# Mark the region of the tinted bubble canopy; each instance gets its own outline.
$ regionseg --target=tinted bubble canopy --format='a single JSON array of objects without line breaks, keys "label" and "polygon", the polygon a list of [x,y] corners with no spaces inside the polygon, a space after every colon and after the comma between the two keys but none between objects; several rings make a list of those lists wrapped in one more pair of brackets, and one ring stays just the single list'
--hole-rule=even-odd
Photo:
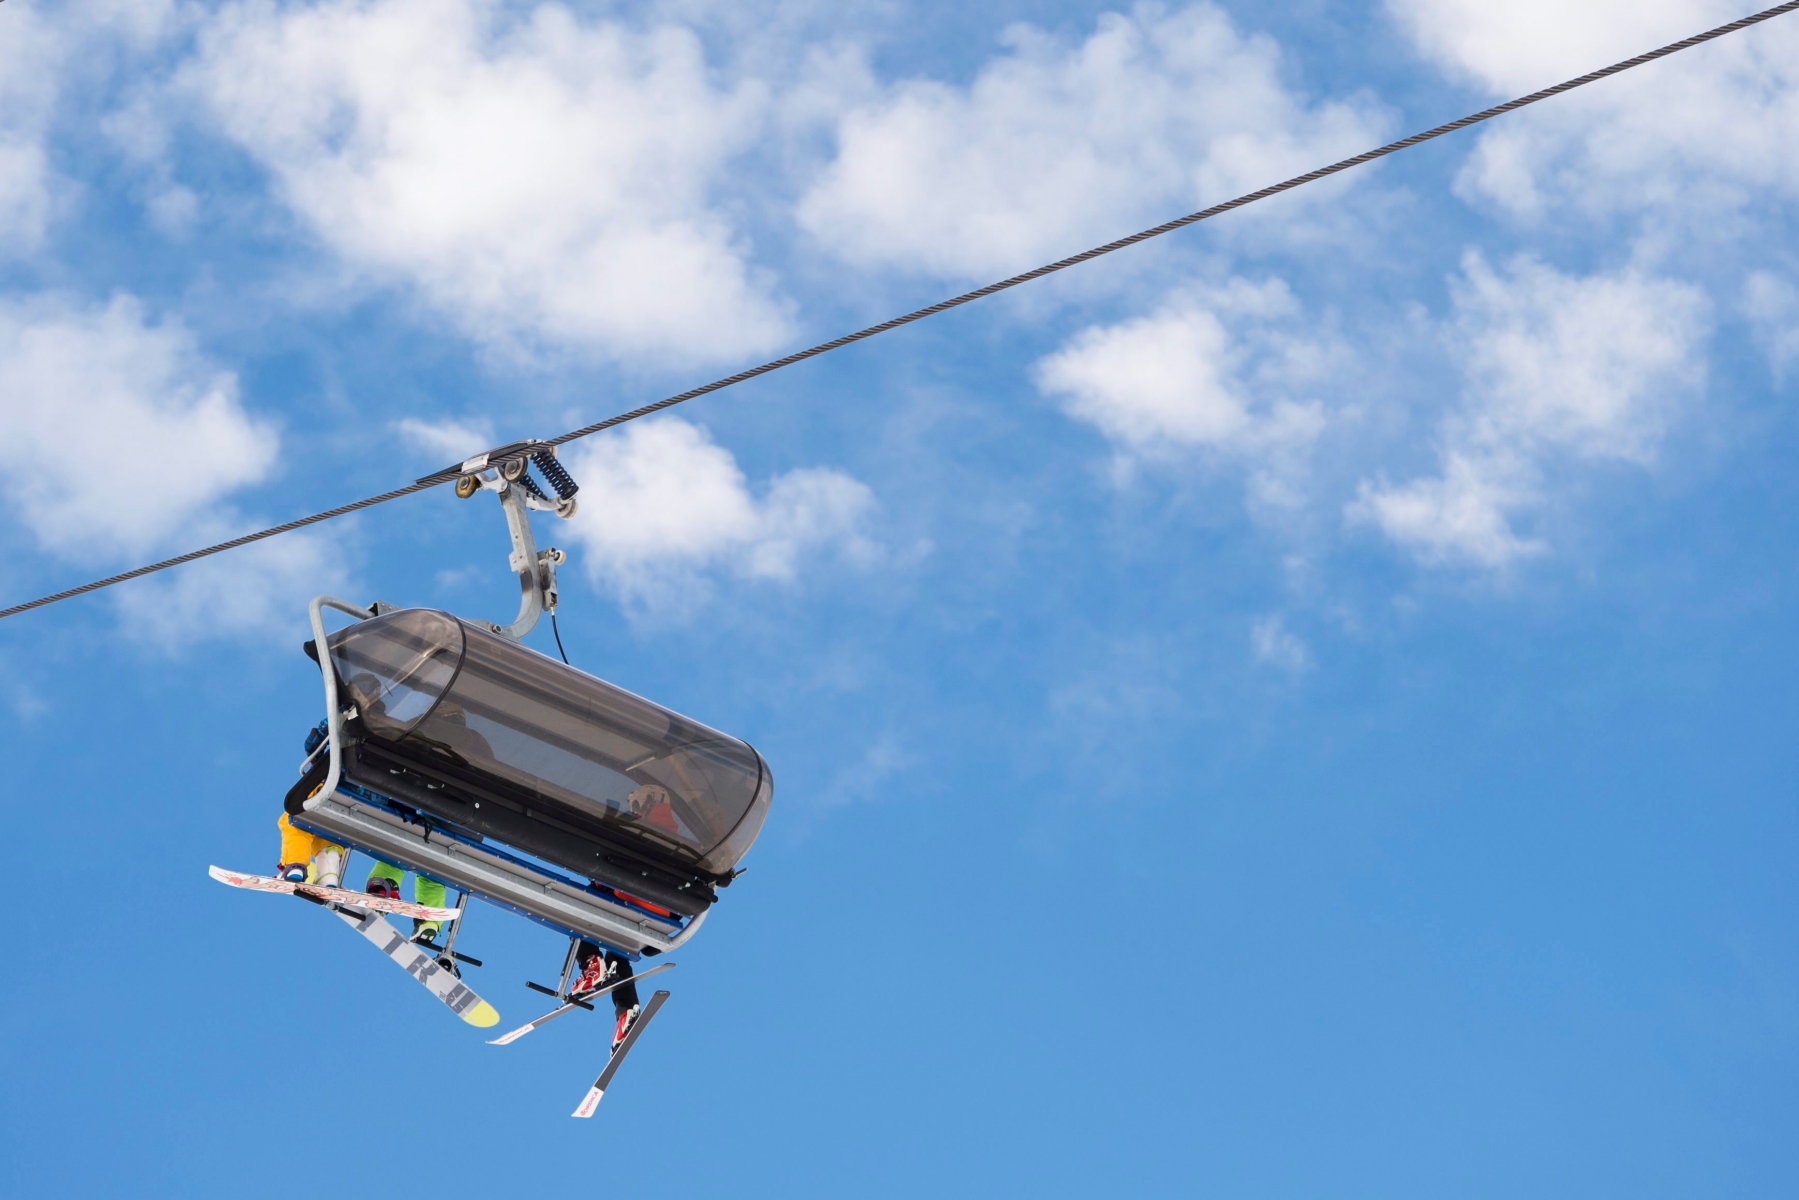
[{"label": "tinted bubble canopy", "polygon": [[332,661],[371,738],[437,757],[535,798],[545,809],[586,826],[595,822],[708,873],[722,875],[734,867],[757,837],[772,797],[772,780],[766,763],[750,745],[439,610],[405,609],[352,625],[329,638]]}]

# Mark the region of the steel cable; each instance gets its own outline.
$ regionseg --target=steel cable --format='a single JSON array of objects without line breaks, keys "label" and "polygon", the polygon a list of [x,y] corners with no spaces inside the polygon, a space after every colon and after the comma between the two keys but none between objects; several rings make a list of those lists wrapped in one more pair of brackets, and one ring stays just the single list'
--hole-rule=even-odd
[{"label": "steel cable", "polygon": [[[1105,244],[942,301],[575,430],[549,440],[554,445],[565,444],[792,365],[1112,253],[1480,123],[1744,29],[1799,8],[1799,0],[1790,1],[1538,91]],[[425,477],[408,486],[1,610],[1,619],[282,534],[424,490],[454,479],[459,472],[450,469]]]}]

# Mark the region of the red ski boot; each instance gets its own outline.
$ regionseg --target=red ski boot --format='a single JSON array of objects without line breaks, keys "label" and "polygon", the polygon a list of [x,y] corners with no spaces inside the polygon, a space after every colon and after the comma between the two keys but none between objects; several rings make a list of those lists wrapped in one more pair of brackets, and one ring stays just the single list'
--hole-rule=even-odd
[{"label": "red ski boot", "polygon": [[571,987],[572,994],[580,994],[604,986],[609,973],[603,953],[596,951],[589,956],[583,965],[579,978],[574,981]]},{"label": "red ski boot", "polygon": [[618,1013],[617,1021],[611,1043],[610,1052],[615,1054],[626,1038],[639,1017],[640,1009],[634,1005]]}]

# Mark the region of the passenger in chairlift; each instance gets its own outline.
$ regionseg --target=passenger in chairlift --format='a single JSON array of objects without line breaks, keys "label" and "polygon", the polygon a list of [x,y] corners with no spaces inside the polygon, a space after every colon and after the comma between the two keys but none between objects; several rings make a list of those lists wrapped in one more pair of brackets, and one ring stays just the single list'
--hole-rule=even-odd
[{"label": "passenger in chairlift", "polygon": [[616,1017],[610,1050],[615,1053],[639,1016],[639,1002],[630,961],[610,948],[603,948],[592,942],[583,940],[577,948],[577,961],[581,972],[572,989],[575,994],[592,990],[623,978],[625,982],[610,993]]},{"label": "passenger in chairlift", "polygon": [[[468,728],[466,714],[458,705],[441,700],[434,709],[435,727],[452,741],[434,744],[460,760],[467,754],[491,758],[492,748],[481,734]],[[365,884],[366,893],[399,899],[405,870],[397,865],[378,859]],[[413,873],[413,903],[431,907],[447,907],[447,891],[444,883]],[[434,942],[440,930],[440,922],[414,918],[412,938],[413,942]],[[356,680],[364,695],[379,695],[380,685],[371,675]]]},{"label": "passenger in chairlift", "polygon": [[674,813],[670,794],[666,788],[658,784],[645,784],[633,790],[626,798],[627,812],[624,819],[643,823],[679,836],[680,826]]},{"label": "passenger in chairlift", "polygon": [[[278,824],[281,836],[281,851],[276,876],[288,881],[335,888],[340,886],[340,875],[345,856],[344,847],[291,825],[288,814],[316,792],[323,779],[322,769],[327,760],[319,751],[326,739],[328,726],[324,723],[309,732],[306,742],[307,759],[301,780],[289,794]],[[399,900],[405,871],[399,866],[377,859],[364,888],[365,893]],[[448,907],[446,889],[441,882],[414,874],[413,903],[431,907]],[[442,925],[438,921],[413,918],[412,941],[434,943]]]},{"label": "passenger in chairlift", "polygon": [[[615,1052],[638,1018],[639,1003],[630,960],[608,948],[604,949],[592,942],[582,941],[577,950],[577,960],[581,973],[572,990],[577,993],[591,990],[621,979],[627,981],[611,992],[616,1018],[611,1047]],[[675,835],[681,833],[668,790],[659,784],[643,784],[627,794],[625,820],[640,822]],[[667,910],[620,892],[622,898],[666,915]]]},{"label": "passenger in chairlift", "polygon": [[319,751],[326,739],[328,726],[323,722],[309,732],[305,744],[306,759],[301,768],[301,778],[289,792],[277,822],[281,840],[280,856],[275,872],[277,877],[292,883],[309,883],[326,887],[339,887],[344,848],[326,838],[301,830],[290,823],[288,814],[300,812],[300,805],[315,792],[324,780],[327,760]]},{"label": "passenger in chairlift", "polygon": [[[344,855],[342,846],[293,826],[284,810],[278,819],[281,841],[281,860],[277,865],[276,876],[294,883],[309,883],[324,887],[338,888]],[[364,889],[366,893],[398,899],[404,871],[396,865],[377,860]],[[448,907],[445,887],[442,883],[414,875],[414,903],[432,907]],[[440,922],[415,919],[412,940],[432,942],[440,930]]]}]

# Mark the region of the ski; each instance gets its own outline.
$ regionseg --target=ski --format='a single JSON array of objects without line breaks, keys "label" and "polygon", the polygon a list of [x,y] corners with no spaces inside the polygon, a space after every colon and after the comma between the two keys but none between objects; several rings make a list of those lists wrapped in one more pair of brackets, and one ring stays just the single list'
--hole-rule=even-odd
[{"label": "ski", "polygon": [[306,898],[338,903],[348,903],[360,908],[441,922],[454,920],[460,915],[458,909],[433,907],[342,889],[295,883],[277,878],[230,871],[211,865],[208,872],[212,878],[233,887],[276,894],[299,894]]},{"label": "ski", "polygon": [[668,991],[660,990],[655,992],[624,1040],[611,1055],[606,1066],[571,1116],[578,1118],[588,1118],[592,1116],[612,1079],[622,1062],[651,1020],[670,996]]},{"label": "ski", "polygon": [[490,1027],[498,1023],[499,1015],[493,1006],[480,997],[451,971],[443,966],[375,911],[357,911],[348,900],[327,904],[332,912],[366,938],[467,1023],[480,1028]]},{"label": "ski", "polygon": [[502,1046],[510,1044],[552,1020],[573,1010],[583,1004],[631,983],[646,979],[676,966],[675,962],[667,962],[627,979],[587,991],[570,994],[567,1003],[547,1014],[496,1039],[490,1040],[488,1044]]}]

